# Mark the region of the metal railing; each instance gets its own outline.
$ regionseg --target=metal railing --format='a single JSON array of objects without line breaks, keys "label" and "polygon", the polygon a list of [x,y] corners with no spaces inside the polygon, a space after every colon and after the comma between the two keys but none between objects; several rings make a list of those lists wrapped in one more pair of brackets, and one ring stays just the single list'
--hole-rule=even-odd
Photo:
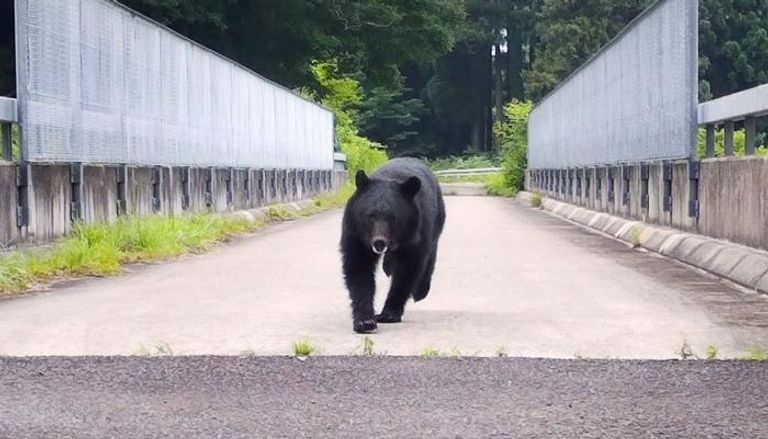
[{"label": "metal railing", "polygon": [[694,158],[696,150],[698,90],[698,0],[659,0],[634,20],[618,35],[537,104],[530,114],[528,128],[528,161],[530,169],[560,169]]},{"label": "metal railing", "polygon": [[734,138],[735,126],[736,122],[742,122],[745,130],[745,155],[752,155],[756,153],[757,132],[756,128],[758,119],[768,115],[768,83],[760,86],[729,95],[700,104],[698,110],[698,120],[700,125],[706,126],[706,157],[715,157],[716,128],[722,126],[724,130],[724,144],[725,156],[734,156]]},{"label": "metal railing", "polygon": [[491,167],[487,168],[463,169],[451,169],[436,171],[433,173],[438,176],[465,176],[486,175],[493,174],[501,171],[503,169],[499,167]]}]

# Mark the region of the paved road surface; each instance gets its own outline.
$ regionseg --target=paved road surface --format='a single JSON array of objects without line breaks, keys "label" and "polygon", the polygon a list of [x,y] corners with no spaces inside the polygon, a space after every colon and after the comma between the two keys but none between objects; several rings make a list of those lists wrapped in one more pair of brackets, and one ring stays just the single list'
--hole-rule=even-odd
[{"label": "paved road surface", "polygon": [[449,359],[333,357],[312,358],[304,362],[289,358],[186,357],[166,358],[88,358],[0,359],[0,437],[18,439],[121,438],[481,438],[768,438],[768,370],[764,364],[751,362],[697,361],[632,361],[525,359]]},{"label": "paved road surface", "polygon": [[[610,358],[676,358],[684,341],[700,356],[708,345],[718,346],[720,357],[737,357],[756,343],[768,346],[768,299],[739,291],[673,262],[628,249],[624,244],[596,235],[516,201],[481,197],[448,197],[447,202],[448,219],[431,294],[424,302],[409,305],[402,325],[382,325],[373,339],[376,352],[403,355],[415,355],[427,348],[493,357],[500,350],[511,356]],[[352,333],[348,303],[341,279],[337,248],[341,211],[332,211],[307,219],[271,226],[233,245],[171,263],[131,268],[130,273],[117,278],[84,280],[44,293],[0,302],[0,355],[74,355],[152,353],[158,344],[178,354],[237,354],[244,351],[276,355],[289,354],[293,340],[306,336],[326,354],[352,354],[359,350],[362,338]],[[379,291],[386,291],[385,277]]]}]

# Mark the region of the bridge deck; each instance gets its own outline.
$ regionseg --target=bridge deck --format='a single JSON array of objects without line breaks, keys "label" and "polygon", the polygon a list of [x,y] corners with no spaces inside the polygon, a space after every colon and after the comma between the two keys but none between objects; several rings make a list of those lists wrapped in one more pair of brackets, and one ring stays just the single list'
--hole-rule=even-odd
[{"label": "bridge deck", "polygon": [[[468,355],[497,355],[573,358],[675,358],[685,342],[701,357],[709,345],[718,347],[720,357],[737,357],[756,344],[768,345],[768,299],[741,291],[666,259],[628,249],[624,244],[592,233],[513,200],[478,197],[448,197],[448,223],[441,245],[432,294],[422,303],[409,304],[402,325],[383,325],[373,337],[375,352],[410,356],[429,348]],[[59,287],[54,291],[0,302],[0,355],[75,355],[143,353],[161,344],[180,354],[290,354],[292,341],[306,336],[326,354],[352,354],[360,351],[361,337],[352,333],[347,297],[341,281],[337,247],[341,211],[332,211],[307,219],[276,225],[213,252],[169,263],[129,268],[129,273],[117,278],[83,280]],[[381,275],[378,299],[382,303],[387,280]]]}]

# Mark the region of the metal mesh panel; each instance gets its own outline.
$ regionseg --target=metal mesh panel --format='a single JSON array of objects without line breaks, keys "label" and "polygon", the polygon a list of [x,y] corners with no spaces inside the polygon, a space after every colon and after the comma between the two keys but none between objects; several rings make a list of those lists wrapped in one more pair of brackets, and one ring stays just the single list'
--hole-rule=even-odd
[{"label": "metal mesh panel", "polygon": [[23,151],[25,160],[36,162],[72,162],[326,169],[333,168],[333,117],[331,112],[168,30],[108,0],[16,0],[20,117],[24,128]]},{"label": "metal mesh panel", "polygon": [[532,112],[529,119],[529,144],[528,159],[530,168],[559,168],[692,157],[697,123],[698,40],[698,0],[662,0],[651,7],[614,40],[551,93]]}]

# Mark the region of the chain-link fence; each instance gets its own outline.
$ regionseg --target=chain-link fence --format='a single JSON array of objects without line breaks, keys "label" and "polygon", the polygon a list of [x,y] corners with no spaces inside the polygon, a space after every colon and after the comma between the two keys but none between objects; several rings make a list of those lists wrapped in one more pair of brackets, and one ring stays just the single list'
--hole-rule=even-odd
[{"label": "chain-link fence", "polygon": [[16,0],[20,120],[23,126],[23,157],[29,162],[76,162],[151,165],[235,166],[241,167],[333,169],[334,124],[331,112],[261,77],[241,66],[109,0]]},{"label": "chain-link fence", "polygon": [[529,168],[563,168],[693,157],[697,130],[698,50],[698,0],[661,0],[653,5],[634,21],[618,36],[537,105],[529,118]]}]

